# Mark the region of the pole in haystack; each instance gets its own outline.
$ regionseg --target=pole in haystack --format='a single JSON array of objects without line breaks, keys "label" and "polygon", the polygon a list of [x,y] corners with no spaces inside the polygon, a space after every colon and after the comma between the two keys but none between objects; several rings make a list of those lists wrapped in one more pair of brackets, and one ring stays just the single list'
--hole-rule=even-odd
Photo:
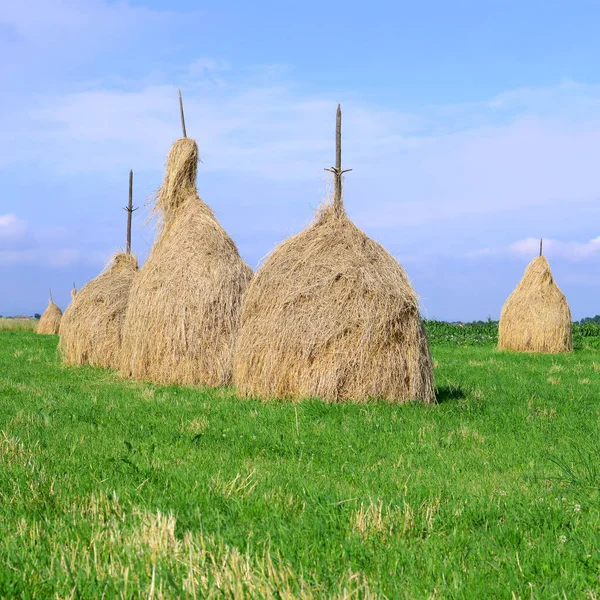
[{"label": "pole in haystack", "polygon": [[542,256],[542,251],[543,239],[540,239],[539,256]]},{"label": "pole in haystack", "polygon": [[129,187],[128,206],[123,209],[128,212],[127,224],[126,250],[127,254],[131,254],[131,236],[132,218],[132,214],[137,208],[133,208],[133,172],[134,171],[130,170],[129,177]]},{"label": "pole in haystack", "polygon": [[178,90],[179,96],[180,113],[183,136],[185,138],[187,138],[184,113],[182,98],[181,91],[180,89]]},{"label": "pole in haystack", "polygon": [[336,116],[336,166],[326,170],[334,174],[334,211],[338,214],[343,210],[342,197],[342,175],[347,172],[351,171],[353,169],[342,170],[341,163],[341,106],[338,104]]}]

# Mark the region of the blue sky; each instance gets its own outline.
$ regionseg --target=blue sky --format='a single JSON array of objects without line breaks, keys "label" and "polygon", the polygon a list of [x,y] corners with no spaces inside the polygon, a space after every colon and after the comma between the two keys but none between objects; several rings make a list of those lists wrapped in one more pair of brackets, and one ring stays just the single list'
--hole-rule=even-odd
[{"label": "blue sky", "polygon": [[237,2],[62,0],[3,0],[0,12],[0,175],[3,189],[0,212],[0,314],[42,312],[51,286],[55,300],[65,308],[73,280],[79,287],[101,270],[111,254],[123,246],[128,170],[134,168],[135,178],[134,248],[143,261],[152,243],[155,229],[147,221],[150,197],[160,184],[168,147],[180,134],[176,88],[183,88],[188,135],[197,139],[202,156],[197,186],[253,269],[278,242],[306,226],[332,186],[323,168],[332,165],[335,106],[341,101],[344,114],[344,166],[355,169],[346,177],[345,202],[352,219],[401,261],[420,296],[425,316],[456,320],[496,317],[543,237],[556,280],[569,301],[575,319],[600,313],[600,77],[598,73],[600,4],[594,2],[512,1],[336,2]]}]

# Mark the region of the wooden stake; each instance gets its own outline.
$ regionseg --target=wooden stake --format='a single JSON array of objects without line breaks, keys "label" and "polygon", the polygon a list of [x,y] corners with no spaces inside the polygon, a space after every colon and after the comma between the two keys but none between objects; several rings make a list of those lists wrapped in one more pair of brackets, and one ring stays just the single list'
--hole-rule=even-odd
[{"label": "wooden stake", "polygon": [[132,218],[132,214],[137,208],[133,208],[133,172],[134,171],[130,170],[129,177],[129,187],[128,206],[123,208],[128,212],[127,220],[126,247],[126,251],[129,255],[131,252],[131,238]]},{"label": "wooden stake", "polygon": [[539,255],[541,258],[542,254],[542,249],[543,241],[544,240],[540,239],[540,244]]},{"label": "wooden stake", "polygon": [[351,171],[353,169],[342,170],[341,163],[341,106],[338,104],[336,116],[336,162],[334,167],[325,170],[334,173],[334,211],[339,214],[343,212],[342,191],[342,175],[347,172]]},{"label": "wooden stake", "polygon": [[180,113],[181,121],[183,136],[185,138],[187,138],[185,121],[183,105],[181,91],[179,88],[178,93],[179,91],[179,97]]}]

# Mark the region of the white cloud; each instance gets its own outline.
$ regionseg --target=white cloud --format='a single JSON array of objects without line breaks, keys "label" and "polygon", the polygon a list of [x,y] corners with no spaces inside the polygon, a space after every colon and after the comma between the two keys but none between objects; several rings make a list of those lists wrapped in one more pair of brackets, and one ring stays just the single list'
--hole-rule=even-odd
[{"label": "white cloud", "polygon": [[[355,216],[366,227],[387,229],[468,215],[484,215],[569,202],[589,202],[597,196],[596,150],[600,145],[600,87],[565,83],[551,89],[511,91],[484,102],[453,106],[432,106],[410,115],[396,109],[362,103],[353,98],[342,98],[344,113],[344,163],[354,169],[346,187],[348,198],[369,196],[368,203],[358,201]],[[225,83],[216,85],[203,75],[191,80],[184,93],[188,134],[198,139],[203,163],[201,172],[226,171],[278,181],[324,181],[323,168],[330,165],[333,155],[333,115],[338,98],[298,94],[294,85],[286,80],[256,88],[229,69]],[[176,85],[139,85],[137,90],[94,89],[44,99],[44,108],[30,110],[26,142],[5,146],[11,150],[0,161],[28,163],[35,159],[37,167],[63,175],[86,172],[107,173],[129,169],[160,171],[169,145],[180,133]],[[196,64],[203,69],[224,71],[226,64],[206,57]],[[9,132],[14,141],[22,138]]]},{"label": "white cloud", "polygon": [[19,219],[15,214],[5,214],[0,216],[0,239],[18,239],[23,237],[27,230],[27,223],[23,220]]},{"label": "white cloud", "polygon": [[23,249],[0,249],[0,266],[13,266],[17,265],[44,266],[50,268],[59,268],[79,266],[83,265],[87,266],[91,265],[97,267],[106,264],[106,254],[95,252],[88,254],[84,254],[80,249],[71,247],[50,247],[42,244]]},{"label": "white cloud", "polygon": [[96,252],[85,254],[78,248],[69,246],[66,240],[69,236],[69,232],[63,228],[50,228],[44,227],[32,229],[26,221],[21,219],[14,214],[2,214],[0,218],[0,265],[6,266],[15,265],[41,265],[54,268],[85,264],[99,265],[105,263],[107,256]]},{"label": "white cloud", "polygon": [[[573,261],[578,261],[592,258],[600,254],[600,235],[586,242],[576,241],[566,241],[554,239],[543,239],[543,254],[550,258],[558,258]],[[527,238],[513,242],[505,247],[495,248],[485,248],[471,253],[467,256],[473,257],[480,256],[497,256],[502,255],[523,258],[532,258],[538,255],[539,252],[540,240],[535,238]]]}]

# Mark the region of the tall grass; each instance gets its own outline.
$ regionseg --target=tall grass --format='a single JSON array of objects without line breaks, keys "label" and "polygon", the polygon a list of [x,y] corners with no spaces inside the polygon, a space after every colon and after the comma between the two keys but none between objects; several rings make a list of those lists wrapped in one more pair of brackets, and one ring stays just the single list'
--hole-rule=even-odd
[{"label": "tall grass", "polygon": [[40,320],[34,319],[28,319],[6,318],[0,318],[0,331],[35,331]]}]

